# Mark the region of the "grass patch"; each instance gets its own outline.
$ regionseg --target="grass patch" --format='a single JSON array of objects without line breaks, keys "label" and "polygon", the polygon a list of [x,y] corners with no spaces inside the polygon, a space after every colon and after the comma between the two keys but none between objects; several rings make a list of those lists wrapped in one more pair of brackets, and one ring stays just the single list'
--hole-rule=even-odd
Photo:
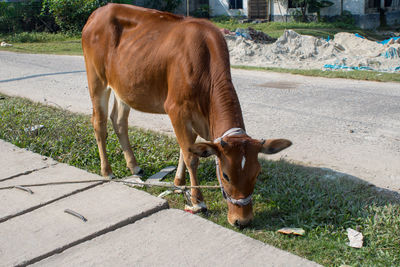
[{"label": "grass patch", "polygon": [[26,32],[21,32],[23,33],[19,33],[4,35],[0,35],[0,41],[4,41],[13,45],[12,47],[0,47],[0,51],[9,51],[23,53],[55,54],[64,55],[83,55],[81,44],[81,40],[79,35],[75,35],[64,33],[59,33],[55,34],[42,32],[34,32],[30,33]]},{"label": "grass patch", "polygon": [[9,43],[34,43],[57,42],[62,42],[72,40],[77,40],[81,38],[81,36],[80,35],[76,35],[69,33],[58,33],[36,32],[20,32],[22,33],[5,34],[1,34],[0,32],[0,40],[5,41]]},{"label": "grass patch", "polygon": [[[384,194],[378,194],[373,187],[343,178],[331,179],[326,178],[327,172],[320,169],[301,166],[282,161],[273,161],[261,160],[262,172],[258,180],[254,194],[255,219],[250,227],[239,232],[328,266],[339,266],[343,264],[354,266],[396,266],[400,261],[400,204]],[[56,108],[34,103],[28,100],[0,95],[0,138],[19,146],[94,173],[100,173],[100,160],[89,116],[71,113]],[[129,135],[137,158],[147,177],[158,171],[164,166],[177,165],[179,149],[174,138],[152,132],[130,128]],[[204,193],[209,209],[208,215],[203,216],[225,227],[238,231],[228,224],[226,218],[227,207],[218,190],[205,190]],[[110,124],[107,145],[109,157],[114,173],[119,177],[130,175],[124,160],[122,150]],[[200,184],[216,184],[214,160],[210,159],[201,160],[199,171]],[[346,244],[347,240],[345,228],[359,228],[365,237],[365,246],[360,249],[349,248]],[[300,227],[306,230],[306,237],[293,237],[281,235],[276,232],[279,228],[286,226]],[[167,197],[171,207],[184,208],[184,198],[179,195],[171,195]],[[44,128],[35,133],[27,133],[24,129],[37,124],[44,124]],[[156,196],[164,190],[157,188],[145,189]]]},{"label": "grass patch", "polygon": [[70,41],[49,42],[41,43],[16,43],[11,47],[0,47],[0,51],[6,51],[22,53],[39,54],[46,54],[69,55],[82,55],[81,40],[72,40]]},{"label": "grass patch", "polygon": [[292,69],[269,67],[262,67],[240,66],[232,66],[232,68],[243,69],[247,70],[268,71],[283,73],[288,73],[301,75],[306,76],[322,77],[331,78],[340,78],[360,80],[374,81],[387,82],[400,82],[400,73],[386,73],[370,71],[354,70],[350,71],[340,70],[327,71],[321,70],[314,70]]}]

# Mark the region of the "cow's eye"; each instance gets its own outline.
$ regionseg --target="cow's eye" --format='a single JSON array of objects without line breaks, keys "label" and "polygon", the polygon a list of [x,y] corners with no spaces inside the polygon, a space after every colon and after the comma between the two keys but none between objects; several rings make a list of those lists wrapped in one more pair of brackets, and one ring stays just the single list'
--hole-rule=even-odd
[{"label": "cow's eye", "polygon": [[223,175],[224,179],[228,181],[229,183],[230,180],[228,176],[228,174],[227,176],[224,172]]}]

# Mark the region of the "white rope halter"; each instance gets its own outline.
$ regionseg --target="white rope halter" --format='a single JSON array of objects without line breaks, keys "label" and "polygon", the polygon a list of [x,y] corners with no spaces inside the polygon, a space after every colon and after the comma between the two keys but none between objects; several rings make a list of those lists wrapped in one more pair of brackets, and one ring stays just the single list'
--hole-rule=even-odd
[{"label": "white rope halter", "polygon": [[[225,199],[229,202],[236,205],[243,206],[248,205],[252,200],[252,194],[251,194],[245,198],[239,199],[235,199],[230,196],[224,189],[220,175],[220,163],[218,157],[216,157],[216,168],[217,176],[221,189],[222,194],[224,198]],[[247,133],[242,129],[240,128],[232,128],[227,131],[220,137],[215,139],[213,143],[220,143],[223,138],[227,136],[231,136],[245,134]]]}]

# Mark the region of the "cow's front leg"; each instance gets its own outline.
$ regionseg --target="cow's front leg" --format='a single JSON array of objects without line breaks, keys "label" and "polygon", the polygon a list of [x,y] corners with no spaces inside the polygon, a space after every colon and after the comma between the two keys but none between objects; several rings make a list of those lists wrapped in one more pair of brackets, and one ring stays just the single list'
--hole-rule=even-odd
[{"label": "cow's front leg", "polygon": [[[197,175],[197,169],[199,162],[198,156],[190,152],[189,151],[190,146],[194,144],[197,136],[188,125],[190,125],[186,117],[180,116],[179,112],[175,113],[168,113],[171,119],[172,124],[179,144],[181,149],[183,161],[184,162],[189,173],[191,184],[193,186],[198,186]],[[207,209],[204,200],[203,196],[199,188],[191,188],[191,200],[193,207],[193,211],[196,212],[202,211]],[[184,169],[181,163],[178,167],[177,175],[174,182],[177,186],[184,181]]]}]

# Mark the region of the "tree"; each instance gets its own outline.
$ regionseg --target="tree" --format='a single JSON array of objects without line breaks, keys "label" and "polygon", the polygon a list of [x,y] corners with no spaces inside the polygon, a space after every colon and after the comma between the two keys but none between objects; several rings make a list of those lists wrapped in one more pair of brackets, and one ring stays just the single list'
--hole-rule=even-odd
[{"label": "tree", "polygon": [[303,23],[308,21],[307,16],[307,12],[310,13],[317,13],[317,17],[319,22],[320,20],[320,10],[327,7],[332,6],[334,3],[330,1],[324,0],[292,0],[292,4],[300,8]]},{"label": "tree", "polygon": [[145,2],[145,6],[150,8],[157,9],[163,11],[173,12],[177,7],[181,4],[182,0],[148,0]]}]

